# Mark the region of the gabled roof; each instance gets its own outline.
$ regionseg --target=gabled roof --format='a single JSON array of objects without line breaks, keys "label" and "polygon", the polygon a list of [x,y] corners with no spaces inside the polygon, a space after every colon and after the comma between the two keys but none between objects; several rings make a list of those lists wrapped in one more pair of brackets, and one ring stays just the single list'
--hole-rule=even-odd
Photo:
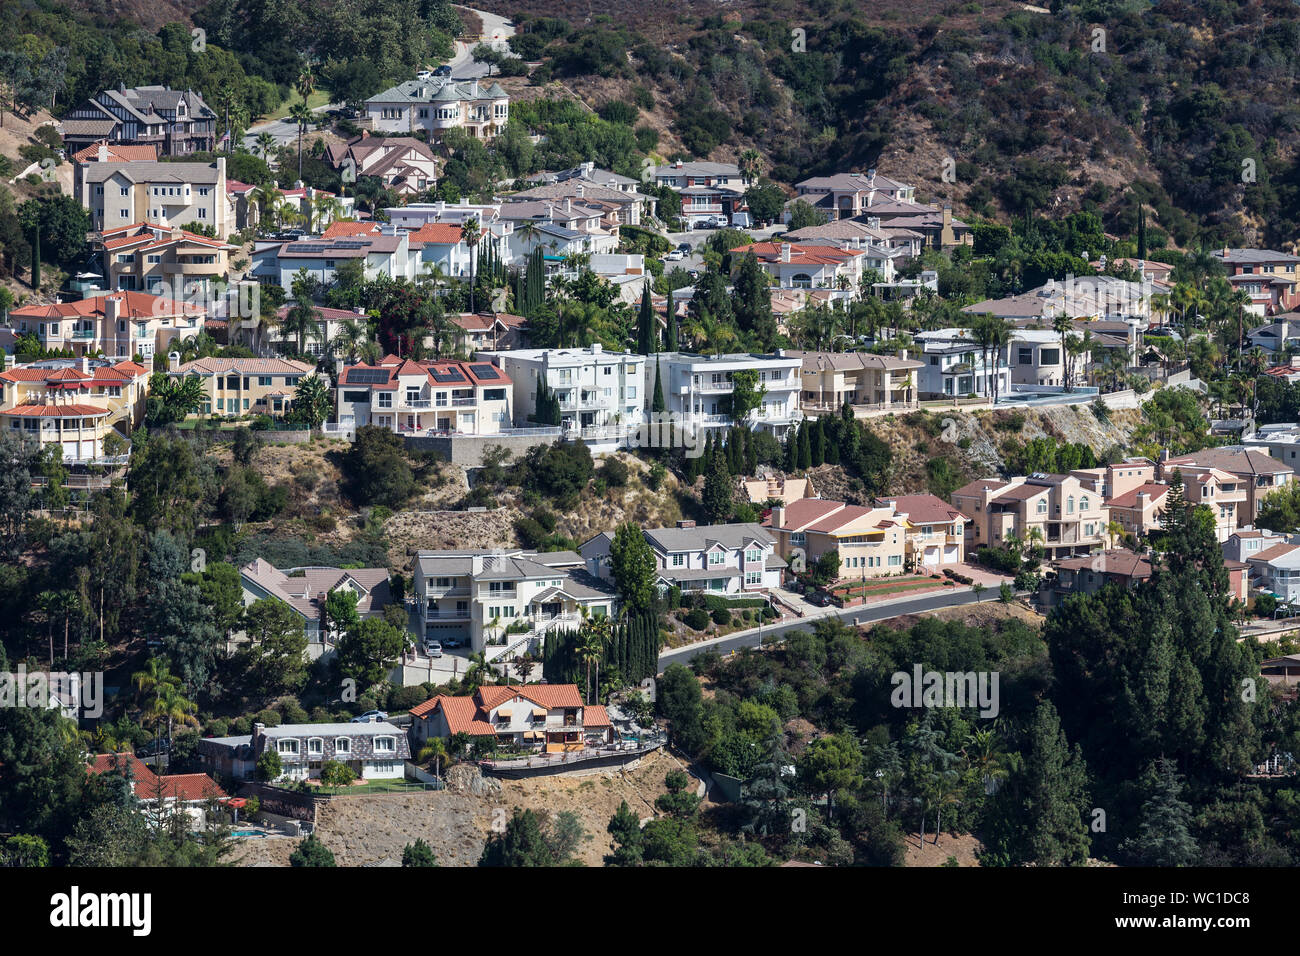
[{"label": "gabled roof", "polygon": [[1080,571],[1087,570],[1129,578],[1144,578],[1152,576],[1152,567],[1150,558],[1124,549],[1113,549],[1099,552],[1091,555],[1057,561],[1054,565],[1061,569]]},{"label": "gabled roof", "polygon": [[1165,498],[1170,489],[1169,485],[1162,483],[1148,482],[1121,495],[1114,497],[1105,503],[1105,507],[1122,508],[1132,508],[1137,506],[1139,493],[1147,495],[1150,501],[1157,504]]},{"label": "gabled roof", "polygon": [[910,523],[917,524],[940,523],[972,520],[954,506],[933,494],[917,494],[886,497],[878,499],[884,503],[890,504],[900,516],[905,516]]}]

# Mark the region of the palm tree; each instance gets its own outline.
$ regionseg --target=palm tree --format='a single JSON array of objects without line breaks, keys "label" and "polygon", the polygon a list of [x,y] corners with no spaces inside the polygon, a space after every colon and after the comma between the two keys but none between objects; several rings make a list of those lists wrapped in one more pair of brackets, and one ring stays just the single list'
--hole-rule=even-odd
[{"label": "palm tree", "polygon": [[442,738],[430,737],[418,753],[418,762],[427,765],[431,760],[435,767],[435,777],[440,778],[440,771],[441,763],[449,754],[446,742]]},{"label": "palm tree", "polygon": [[368,339],[368,328],[366,324],[358,319],[347,319],[340,323],[339,330],[331,344],[331,348],[338,354],[346,357],[349,363],[355,363],[359,347]]},{"label": "palm tree", "polygon": [[1123,525],[1117,520],[1111,519],[1106,526],[1106,532],[1110,542],[1110,547],[1114,548],[1116,540],[1124,533]]},{"label": "palm tree", "polygon": [[579,634],[578,657],[586,666],[586,679],[587,703],[592,704],[592,667],[595,666],[597,686],[599,681],[599,665],[604,653],[604,646],[607,639],[607,626],[608,617],[603,615],[593,619],[588,619],[586,609],[582,608],[583,620]]},{"label": "palm tree", "polygon": [[1063,365],[1065,369],[1064,374],[1063,389],[1067,392],[1072,390],[1068,368],[1068,343],[1067,338],[1073,330],[1073,322],[1068,315],[1062,313],[1053,318],[1052,327],[1061,337],[1061,350]]},{"label": "palm tree", "polygon": [[277,147],[277,143],[274,137],[268,131],[263,131],[256,137],[255,150],[260,151],[264,161],[269,161],[270,153]]},{"label": "palm tree", "polygon": [[251,199],[258,210],[257,218],[260,225],[268,213],[273,219],[279,215],[279,210],[283,203],[283,194],[272,184],[265,184],[256,188],[251,195]]},{"label": "palm tree", "polygon": [[298,180],[302,179],[303,136],[308,125],[314,121],[314,114],[304,101],[293,105],[290,109],[288,115],[298,126]]},{"label": "palm tree", "polygon": [[315,213],[316,223],[321,232],[331,222],[338,218],[342,208],[340,201],[334,196],[318,193],[311,200],[310,210]]},{"label": "palm tree", "polygon": [[490,682],[494,679],[494,672],[487,660],[485,651],[472,653],[469,657],[469,667],[466,672],[465,683],[468,687],[476,688]]},{"label": "palm tree", "polygon": [[761,156],[756,149],[748,148],[741,152],[738,161],[738,167],[745,182],[752,182],[758,179],[761,172]]},{"label": "palm tree", "polygon": [[305,354],[305,339],[309,336],[318,340],[322,338],[320,315],[311,303],[298,302],[288,310],[281,324],[281,335],[294,336],[297,342],[297,355]]},{"label": "palm tree", "polygon": [[374,338],[367,338],[358,349],[358,359],[363,363],[369,365],[375,365],[383,358],[383,352],[382,347]]},{"label": "palm tree", "polygon": [[305,64],[300,72],[295,84],[296,89],[305,104],[315,89],[316,81],[310,64]]},{"label": "palm tree", "polygon": [[475,293],[477,260],[476,251],[478,245],[482,238],[482,232],[479,219],[475,216],[469,216],[462,225],[461,234],[461,239],[469,248],[471,260],[470,314],[475,313]]}]

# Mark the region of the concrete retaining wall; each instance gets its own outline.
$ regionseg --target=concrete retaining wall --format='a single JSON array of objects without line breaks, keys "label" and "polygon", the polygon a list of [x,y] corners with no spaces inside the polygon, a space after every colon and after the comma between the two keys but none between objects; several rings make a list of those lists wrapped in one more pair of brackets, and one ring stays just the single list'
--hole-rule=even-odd
[{"label": "concrete retaining wall", "polygon": [[406,448],[415,451],[436,451],[443,459],[452,463],[476,468],[482,464],[482,453],[488,446],[497,445],[509,450],[515,458],[521,457],[533,446],[553,444],[556,439],[554,435],[540,437],[513,435],[455,435],[451,436],[405,436]]}]

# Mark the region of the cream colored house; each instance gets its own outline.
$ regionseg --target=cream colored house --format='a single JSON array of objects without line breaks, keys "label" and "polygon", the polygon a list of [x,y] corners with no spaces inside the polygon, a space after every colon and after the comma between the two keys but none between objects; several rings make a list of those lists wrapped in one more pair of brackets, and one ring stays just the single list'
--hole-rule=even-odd
[{"label": "cream colored house", "polygon": [[1107,500],[1111,521],[1116,523],[1127,533],[1136,535],[1147,534],[1159,527],[1169,489],[1167,484],[1150,482],[1139,486]]},{"label": "cream colored house", "polygon": [[12,368],[0,374],[0,429],[15,431],[44,445],[60,445],[64,463],[88,462],[104,457],[104,439],[116,429],[124,437],[142,422],[150,375],[148,368],[131,362],[110,363],[82,358],[48,360]]},{"label": "cream colored house", "polygon": [[200,306],[142,292],[121,291],[70,302],[27,306],[11,310],[9,316],[10,327],[16,335],[34,334],[46,350],[70,349],[75,355],[101,354],[119,359],[129,359],[138,354],[147,360],[157,353],[166,353],[173,343],[193,338],[204,329],[206,310]]},{"label": "cream colored house", "polygon": [[277,358],[202,358],[181,365],[175,352],[169,358],[168,374],[176,379],[195,375],[202,380],[206,397],[203,407],[195,417],[213,414],[236,417],[264,415],[280,418],[291,408],[294,394],[300,379],[315,373],[315,367],[303,362]]},{"label": "cream colored house", "polygon": [[1096,548],[1105,547],[1109,515],[1104,495],[1074,474],[1036,474],[1031,476],[1006,479],[983,479],[972,482],[952,492],[952,504],[973,520],[967,529],[966,548],[968,552],[980,546],[1006,547],[1008,539],[1015,538],[1027,543],[1035,531],[1049,558],[1085,554]]},{"label": "cream colored house", "polygon": [[340,425],[356,427],[374,425],[402,434],[419,435],[460,434],[491,435],[511,427],[512,381],[504,371],[487,362],[464,362],[449,360],[418,362],[389,355],[376,366],[356,365],[342,369],[336,387],[336,420]]},{"label": "cream colored house", "polygon": [[79,165],[78,199],[90,213],[92,228],[103,231],[139,223],[156,223],[165,227],[202,225],[212,227],[219,238],[227,237],[233,230],[226,192],[225,157],[219,157],[212,163],[137,161],[112,163],[100,162]]},{"label": "cream colored house", "polygon": [[805,414],[813,416],[823,413],[838,413],[846,403],[852,406],[857,417],[894,412],[905,412],[919,409],[917,373],[924,363],[906,357],[906,352],[901,350],[896,357],[860,352],[842,353],[783,350],[777,354],[802,359],[802,381],[801,406]]},{"label": "cream colored house", "polygon": [[493,551],[468,549],[464,550],[418,551],[414,559],[414,593],[421,612],[424,638],[442,642],[459,641],[475,652],[486,652],[489,658],[517,654],[540,645],[553,628],[574,629],[581,625],[583,611],[592,616],[613,615],[617,598],[614,589],[583,569],[582,557],[573,552],[534,553],[516,549]]},{"label": "cream colored house", "polygon": [[932,494],[917,494],[878,499],[879,504],[892,506],[896,513],[907,522],[905,564],[918,570],[930,571],[940,567],[961,564],[965,559],[965,528],[971,519],[960,510]]},{"label": "cream colored house", "polygon": [[1244,486],[1246,497],[1237,507],[1237,524],[1242,526],[1253,524],[1258,516],[1260,506],[1266,496],[1288,485],[1294,478],[1294,470],[1279,460],[1258,449],[1239,446],[1225,446],[1205,449],[1186,455],[1171,458],[1162,456],[1159,466],[1159,476],[1166,481],[1171,480],[1174,471],[1185,471],[1214,468],[1238,477]]},{"label": "cream colored house", "polygon": [[177,226],[167,227],[151,223],[139,223],[93,234],[91,246],[101,257],[103,274],[110,289],[130,291],[143,291],[153,294],[166,294],[173,298],[207,297],[215,293],[215,283],[224,280],[230,271],[228,255],[237,248],[221,239],[215,239],[186,231]]},{"label": "cream colored house", "polygon": [[839,552],[841,580],[856,580],[905,573],[909,523],[892,506],[866,507],[821,499],[804,499],[772,510],[771,531],[777,538],[777,554],[789,562],[792,572],[809,568],[828,552]]}]

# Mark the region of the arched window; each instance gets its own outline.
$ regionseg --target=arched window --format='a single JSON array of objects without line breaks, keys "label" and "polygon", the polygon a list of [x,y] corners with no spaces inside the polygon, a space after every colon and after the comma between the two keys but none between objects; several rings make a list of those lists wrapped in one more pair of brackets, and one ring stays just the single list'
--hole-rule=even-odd
[{"label": "arched window", "polygon": [[1089,503],[1089,498],[1086,496],[1082,496],[1080,500],[1080,512],[1087,512],[1090,506]]}]

